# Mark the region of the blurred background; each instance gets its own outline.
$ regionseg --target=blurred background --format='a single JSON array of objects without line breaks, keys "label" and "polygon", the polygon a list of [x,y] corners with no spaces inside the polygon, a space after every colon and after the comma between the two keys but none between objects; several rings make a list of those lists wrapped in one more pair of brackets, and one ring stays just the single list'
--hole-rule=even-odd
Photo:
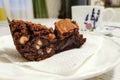
[{"label": "blurred background", "polygon": [[115,21],[120,22],[120,0],[0,0],[0,20],[5,20],[6,18],[7,17],[11,19],[26,19],[47,18],[71,18],[71,6],[78,5],[90,5],[105,6],[105,8],[113,8],[116,15],[114,15],[114,17],[112,21]]}]

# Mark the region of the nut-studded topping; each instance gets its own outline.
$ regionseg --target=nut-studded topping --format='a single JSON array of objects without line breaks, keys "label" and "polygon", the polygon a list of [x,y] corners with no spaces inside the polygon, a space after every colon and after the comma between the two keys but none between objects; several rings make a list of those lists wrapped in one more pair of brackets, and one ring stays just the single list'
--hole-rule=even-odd
[{"label": "nut-studded topping", "polygon": [[29,39],[29,38],[25,36],[21,36],[19,40],[20,44],[25,44]]},{"label": "nut-studded topping", "polygon": [[51,54],[52,48],[48,48],[47,46],[46,51],[49,55],[50,52]]}]

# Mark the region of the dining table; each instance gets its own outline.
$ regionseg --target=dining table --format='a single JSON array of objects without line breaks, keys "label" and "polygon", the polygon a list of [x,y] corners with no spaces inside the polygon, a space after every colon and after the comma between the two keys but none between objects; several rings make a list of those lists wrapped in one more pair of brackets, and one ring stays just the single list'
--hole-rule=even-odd
[{"label": "dining table", "polygon": [[[117,44],[120,44],[120,22],[104,22],[104,27],[103,27],[101,31],[100,29],[100,33],[105,35],[106,36],[111,37],[109,38],[113,38],[114,37],[116,41]],[[120,64],[118,63],[114,68],[102,74],[92,77],[88,79],[85,80],[120,80]],[[35,23],[40,23],[47,26],[51,26],[54,27],[54,22],[58,20],[59,19],[24,19],[22,20],[31,21]],[[3,21],[5,22],[0,22],[0,37],[7,36],[5,35],[10,35],[11,34],[10,31],[9,26],[7,21]]]}]

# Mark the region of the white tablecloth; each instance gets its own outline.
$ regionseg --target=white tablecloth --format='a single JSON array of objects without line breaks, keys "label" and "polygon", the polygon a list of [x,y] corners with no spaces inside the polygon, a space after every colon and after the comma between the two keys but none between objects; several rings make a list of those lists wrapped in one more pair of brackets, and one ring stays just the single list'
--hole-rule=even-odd
[{"label": "white tablecloth", "polygon": [[[93,77],[95,78],[87,79],[88,80],[120,80],[120,64],[117,66],[112,70],[99,76]],[[3,36],[10,34],[10,32],[7,24],[1,24],[0,22],[0,37]],[[105,29],[101,31],[104,33],[110,33],[114,32],[114,33],[119,35],[116,36],[120,36],[120,32],[119,34],[120,31],[119,32],[120,29],[115,28],[117,29],[109,28],[105,28],[107,29],[103,28]],[[40,18],[39,22],[43,24],[45,23],[45,24],[50,23],[52,24],[48,26],[53,26],[53,23],[58,19],[43,19],[41,20]],[[118,27],[120,27],[120,23],[115,23],[109,22],[108,24],[107,22],[105,26],[114,26],[114,25]],[[30,20],[36,23],[39,21],[37,20]],[[120,38],[117,37],[118,40],[120,40]]]}]

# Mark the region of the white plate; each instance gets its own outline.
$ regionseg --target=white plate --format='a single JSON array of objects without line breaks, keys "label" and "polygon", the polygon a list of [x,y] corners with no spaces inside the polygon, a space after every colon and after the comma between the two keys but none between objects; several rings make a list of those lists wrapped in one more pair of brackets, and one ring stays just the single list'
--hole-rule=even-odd
[{"label": "white plate", "polygon": [[[78,80],[85,79],[86,79],[94,77],[104,73],[114,68],[120,61],[120,47],[109,38],[107,37],[105,37],[104,42],[105,43],[103,47],[99,52],[100,53],[97,53],[90,58],[86,60],[86,61],[80,68],[76,73],[70,76],[69,74],[69,76],[57,75],[49,73],[42,72],[32,69],[30,69],[26,67],[22,67],[13,63],[12,63],[8,61],[7,60],[7,59],[1,57],[3,54],[4,56],[3,52],[8,49],[5,49],[6,45],[10,47],[14,47],[12,40],[11,42],[7,41],[10,40],[10,36],[2,36],[4,37],[0,37],[0,58],[1,58],[0,65],[0,79],[6,79],[17,80],[15,79],[20,80],[25,80],[30,79],[39,80],[37,79],[46,80],[73,80],[80,79]],[[7,51],[10,52],[10,50]]]}]

